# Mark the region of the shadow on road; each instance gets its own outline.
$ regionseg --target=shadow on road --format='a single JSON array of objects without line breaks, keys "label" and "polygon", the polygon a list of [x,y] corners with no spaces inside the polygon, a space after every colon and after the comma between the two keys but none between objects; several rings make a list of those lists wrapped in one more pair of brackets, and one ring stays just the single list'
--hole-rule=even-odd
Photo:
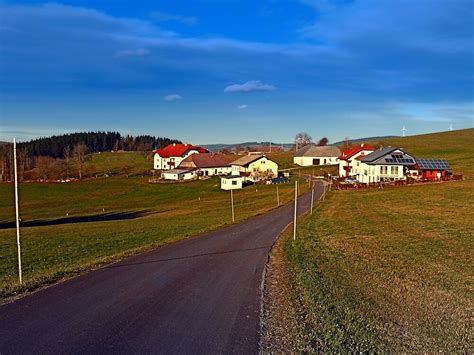
[{"label": "shadow on road", "polygon": [[[20,223],[20,227],[31,227],[48,226],[66,224],[76,223],[99,222],[107,221],[126,220],[134,219],[149,215],[153,213],[147,210],[141,210],[143,211],[123,212],[116,212],[104,213],[95,215],[79,216],[74,216],[55,219],[22,221]],[[16,226],[14,221],[7,222],[0,222],[0,229],[4,229],[13,228]]]}]

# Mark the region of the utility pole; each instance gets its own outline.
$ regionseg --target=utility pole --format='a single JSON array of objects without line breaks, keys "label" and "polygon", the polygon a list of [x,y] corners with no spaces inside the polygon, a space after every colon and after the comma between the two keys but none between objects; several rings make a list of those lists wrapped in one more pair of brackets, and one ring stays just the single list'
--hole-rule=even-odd
[{"label": "utility pole", "polygon": [[293,240],[296,240],[296,231],[297,213],[297,194],[298,186],[298,182],[296,179],[295,184],[295,199],[294,216],[294,227]]},{"label": "utility pole", "polygon": [[313,207],[314,193],[314,189],[315,185],[313,180],[313,184],[311,194],[311,203],[310,214],[314,213],[313,212]]},{"label": "utility pole", "polygon": [[276,188],[277,194],[277,206],[280,206],[279,192],[279,188],[277,184]]},{"label": "utility pole", "polygon": [[232,219],[233,224],[235,221],[234,206],[233,193],[233,189],[230,190],[231,194],[231,203]]},{"label": "utility pole", "polygon": [[18,185],[17,166],[16,145],[16,141],[14,137],[13,142],[14,164],[15,196],[16,223],[17,246],[18,257],[19,279],[19,283],[22,284],[22,272],[21,251],[20,237],[19,220],[19,214],[18,191]]}]

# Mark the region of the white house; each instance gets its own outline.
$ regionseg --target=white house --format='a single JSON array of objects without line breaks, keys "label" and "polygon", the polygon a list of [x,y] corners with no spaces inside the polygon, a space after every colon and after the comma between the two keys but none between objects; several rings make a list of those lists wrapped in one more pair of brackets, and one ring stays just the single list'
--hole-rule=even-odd
[{"label": "white house", "polygon": [[183,169],[175,168],[177,169],[173,169],[167,170],[162,172],[162,177],[166,180],[171,180],[182,181],[196,179],[197,177],[197,173],[196,169]]},{"label": "white house", "polygon": [[168,170],[173,169],[179,166],[182,161],[189,156],[193,154],[203,153],[207,153],[208,151],[201,147],[197,147],[190,144],[180,144],[174,143],[162,148],[158,149],[154,151],[154,170]]},{"label": "white house", "polygon": [[232,175],[240,175],[246,178],[243,180],[248,180],[254,182],[271,178],[274,178],[278,176],[278,164],[270,159],[263,155],[248,155],[242,157],[231,163],[232,169]]},{"label": "white house", "polygon": [[179,168],[193,168],[198,170],[198,176],[228,175],[232,171],[229,158],[223,154],[209,153],[202,153],[200,154],[192,154],[186,158],[180,163]]},{"label": "white house", "polygon": [[359,158],[369,154],[376,150],[376,148],[368,144],[360,144],[360,145],[344,150],[339,157],[339,176],[342,177],[357,176],[359,172],[360,166],[360,160]]},{"label": "white house", "polygon": [[370,183],[401,180],[406,180],[406,172],[417,169],[415,167],[416,162],[414,157],[408,154],[399,148],[393,147],[389,147],[377,150],[365,156],[357,158],[360,162],[360,169],[357,178],[360,183]]},{"label": "white house", "polygon": [[239,175],[228,175],[230,176],[225,176],[221,177],[221,189],[225,190],[242,189],[244,181],[244,177]]},{"label": "white house", "polygon": [[331,165],[337,165],[339,161],[338,158],[341,154],[341,152],[339,148],[335,146],[318,146],[311,144],[309,144],[298,150],[295,154],[293,159],[294,163],[300,166],[308,166]]}]

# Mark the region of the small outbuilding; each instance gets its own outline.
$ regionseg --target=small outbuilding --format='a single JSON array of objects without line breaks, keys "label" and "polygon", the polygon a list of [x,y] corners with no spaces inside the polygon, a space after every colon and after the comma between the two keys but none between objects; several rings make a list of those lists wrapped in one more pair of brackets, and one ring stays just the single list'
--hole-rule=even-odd
[{"label": "small outbuilding", "polygon": [[420,178],[428,180],[440,180],[446,177],[451,174],[451,168],[446,160],[436,159],[416,159],[416,166],[419,172]]},{"label": "small outbuilding", "polygon": [[229,176],[225,176],[221,177],[221,189],[225,190],[242,189],[243,187],[244,181],[244,177],[239,175],[227,175]]},{"label": "small outbuilding", "polygon": [[318,146],[311,144],[309,144],[300,149],[295,153],[293,161],[295,165],[304,166],[311,166],[332,165],[336,165],[340,163],[338,157],[342,154],[339,148],[335,146]]},{"label": "small outbuilding", "polygon": [[176,168],[176,169],[167,170],[162,172],[161,175],[163,179],[168,180],[183,181],[187,180],[191,180],[197,178],[197,173],[196,169],[180,169]]}]

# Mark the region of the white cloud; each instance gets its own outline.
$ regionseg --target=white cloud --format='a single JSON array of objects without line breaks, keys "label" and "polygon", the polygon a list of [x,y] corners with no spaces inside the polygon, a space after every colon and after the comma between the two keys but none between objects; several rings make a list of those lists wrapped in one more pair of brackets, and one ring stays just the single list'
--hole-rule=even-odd
[{"label": "white cloud", "polygon": [[248,108],[248,105],[246,104],[241,104],[243,105],[239,105],[238,108],[239,109],[244,109]]},{"label": "white cloud", "polygon": [[168,94],[170,95],[166,95],[164,98],[165,101],[172,102],[177,100],[181,100],[182,98],[183,97],[177,94]]},{"label": "white cloud", "polygon": [[261,91],[272,91],[276,89],[273,85],[265,84],[260,81],[256,80],[252,80],[242,84],[234,84],[227,86],[224,90],[224,92],[231,93],[240,92],[245,93]]},{"label": "white cloud", "polygon": [[139,49],[129,50],[125,50],[117,52],[116,56],[121,57],[144,57],[150,54],[150,51],[147,49],[141,48],[137,48]]}]

